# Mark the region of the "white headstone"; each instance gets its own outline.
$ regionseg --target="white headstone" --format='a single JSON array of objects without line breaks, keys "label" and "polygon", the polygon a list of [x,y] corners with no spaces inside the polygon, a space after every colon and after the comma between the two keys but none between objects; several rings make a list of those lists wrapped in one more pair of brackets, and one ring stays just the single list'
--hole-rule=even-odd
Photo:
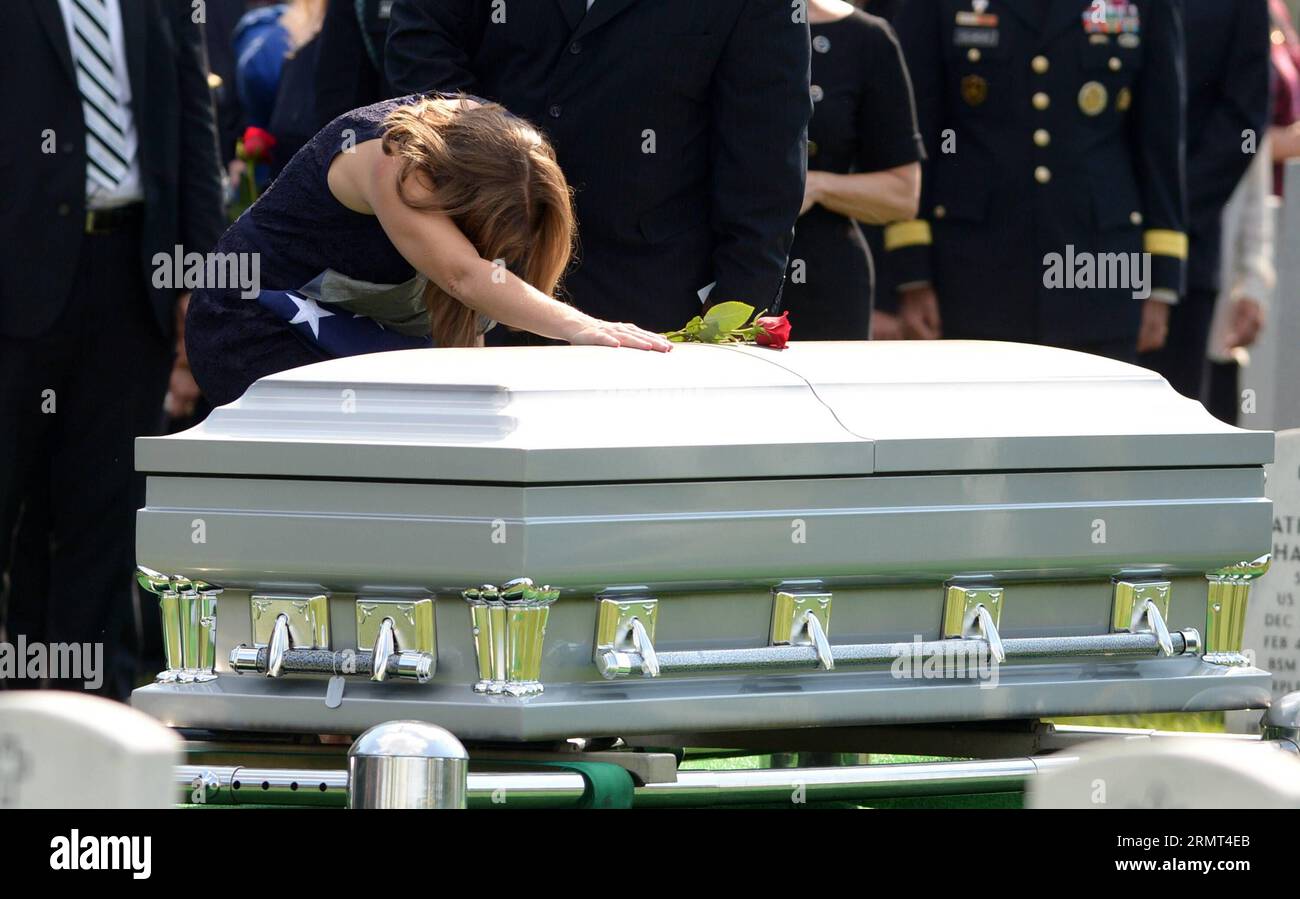
[{"label": "white headstone", "polygon": [[[1267,493],[1274,504],[1273,519],[1272,563],[1268,573],[1253,584],[1242,645],[1254,655],[1256,666],[1273,673],[1272,691],[1274,698],[1300,690],[1300,429],[1277,434],[1275,462],[1266,468],[1268,474]],[[1258,711],[1230,712],[1227,717],[1228,729],[1240,733],[1255,733],[1262,713]]]},{"label": "white headstone", "polygon": [[83,694],[33,690],[0,693],[0,808],[101,808],[105,809],[165,808],[175,804],[174,769],[180,762],[180,742],[175,734],[156,720],[123,704]]},{"label": "white headstone", "polygon": [[1153,739],[1106,739],[1069,751],[1079,759],[1072,765],[1050,770],[1029,782],[1025,804],[1031,808],[1184,808],[1215,809],[1300,808],[1300,758],[1270,744],[1198,737]]}]

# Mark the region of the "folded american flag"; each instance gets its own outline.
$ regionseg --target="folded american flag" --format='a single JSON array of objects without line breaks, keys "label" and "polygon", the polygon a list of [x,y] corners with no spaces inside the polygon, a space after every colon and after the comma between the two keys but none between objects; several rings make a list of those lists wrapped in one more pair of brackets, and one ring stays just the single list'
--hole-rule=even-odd
[{"label": "folded american flag", "polygon": [[292,291],[263,290],[258,295],[258,302],[288,324],[299,336],[333,356],[340,357],[388,351],[433,347],[432,337],[415,337],[403,335],[386,329],[372,318],[350,312],[343,308],[322,303]]}]

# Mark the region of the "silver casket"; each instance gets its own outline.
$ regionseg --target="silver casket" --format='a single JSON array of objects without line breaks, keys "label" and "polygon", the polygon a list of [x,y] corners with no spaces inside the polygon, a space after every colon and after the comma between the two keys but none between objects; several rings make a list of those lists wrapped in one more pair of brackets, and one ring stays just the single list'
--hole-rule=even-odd
[{"label": "silver casket", "polygon": [[132,702],[172,726],[222,731],[356,733],[393,718],[436,722],[467,740],[515,741],[1255,707],[1268,704],[1270,680],[1240,649],[1250,581],[1266,568],[1272,525],[1262,466],[1272,458],[1272,434],[1228,428],[1149,371],[1083,354],[1006,343],[844,343],[767,348],[682,345],[669,354],[568,347],[410,351],[336,360],[270,376],[189,432],[137,442],[137,468],[148,475],[147,503],[137,517],[141,583],[160,596],[170,668]]}]

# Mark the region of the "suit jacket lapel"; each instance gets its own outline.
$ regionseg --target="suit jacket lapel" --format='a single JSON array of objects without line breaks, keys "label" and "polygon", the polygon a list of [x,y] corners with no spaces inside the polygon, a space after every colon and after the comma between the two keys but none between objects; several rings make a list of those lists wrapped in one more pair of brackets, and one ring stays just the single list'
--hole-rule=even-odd
[{"label": "suit jacket lapel", "polygon": [[1044,4],[1050,5],[1060,0],[1001,0],[1001,5],[1007,7],[1016,15],[1023,19],[1032,31],[1037,31],[1042,27],[1044,20]]},{"label": "suit jacket lapel", "polygon": [[575,40],[602,26],[635,4],[639,0],[596,0],[590,11],[586,13],[574,36]]},{"label": "suit jacket lapel", "polygon": [[568,24],[571,31],[576,31],[583,19],[587,14],[586,0],[556,0]]},{"label": "suit jacket lapel", "polygon": [[30,0],[34,8],[37,18],[41,21],[67,76],[75,82],[75,73],[65,24],[58,3],[54,0]]}]

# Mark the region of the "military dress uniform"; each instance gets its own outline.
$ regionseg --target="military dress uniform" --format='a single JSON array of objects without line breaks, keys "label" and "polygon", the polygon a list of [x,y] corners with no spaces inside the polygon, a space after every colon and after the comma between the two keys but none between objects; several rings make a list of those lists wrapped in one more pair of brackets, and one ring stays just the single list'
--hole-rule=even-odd
[{"label": "military dress uniform", "polygon": [[[1183,291],[1188,242],[1185,231],[1184,45],[1178,0],[930,0],[905,4],[895,21],[912,73],[927,155],[920,218],[888,227],[885,246],[899,288],[932,282],[938,296],[945,337],[1004,339],[1078,348],[1133,359],[1143,303],[1137,283],[1114,284],[1078,269],[1087,254],[1130,254],[1140,276],[1142,253],[1150,254],[1149,287],[1158,298],[1174,303]],[[1052,255],[1081,276],[1060,281],[1046,277]]]}]

